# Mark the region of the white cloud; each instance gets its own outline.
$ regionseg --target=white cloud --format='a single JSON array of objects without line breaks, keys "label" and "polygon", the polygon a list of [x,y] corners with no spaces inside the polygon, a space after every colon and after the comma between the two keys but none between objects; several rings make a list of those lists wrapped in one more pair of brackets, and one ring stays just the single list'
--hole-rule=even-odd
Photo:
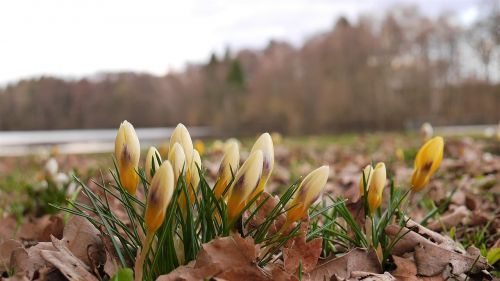
[{"label": "white cloud", "polygon": [[175,1],[153,0],[139,1],[117,0],[7,0],[0,2],[0,84],[21,78],[46,74],[67,77],[77,77],[103,71],[118,71],[123,70],[144,71],[162,75],[170,68],[180,69],[188,62],[199,62],[207,59],[213,50],[222,53],[227,45],[235,48],[248,47],[262,47],[272,38],[284,39],[298,44],[313,33],[330,28],[335,17],[342,14],[354,19],[358,13],[385,7],[396,1],[382,1],[383,5],[374,0],[361,1],[291,0],[260,0],[246,1],[224,0],[198,0]]}]

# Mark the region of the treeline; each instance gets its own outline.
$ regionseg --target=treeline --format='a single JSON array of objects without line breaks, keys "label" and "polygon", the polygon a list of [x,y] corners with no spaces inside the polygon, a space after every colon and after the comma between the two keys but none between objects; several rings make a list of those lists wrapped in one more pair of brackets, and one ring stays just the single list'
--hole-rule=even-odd
[{"label": "treeline", "polygon": [[496,123],[500,120],[500,18],[498,10],[492,9],[473,25],[466,28],[456,24],[452,14],[430,19],[409,6],[391,9],[381,20],[363,15],[355,24],[341,17],[328,32],[314,36],[297,48],[285,42],[271,42],[264,50],[241,50],[235,53],[228,50],[224,55],[213,54],[206,64],[190,65],[182,72],[159,77],[146,74],[128,73],[105,74],[79,80],[66,80],[49,77],[20,81],[0,89],[0,130],[98,128],[115,127],[125,118],[138,127],[169,126],[181,122],[190,125],[206,125],[235,132],[246,133],[265,130],[295,133],[401,129],[428,121],[437,124],[463,124]]}]

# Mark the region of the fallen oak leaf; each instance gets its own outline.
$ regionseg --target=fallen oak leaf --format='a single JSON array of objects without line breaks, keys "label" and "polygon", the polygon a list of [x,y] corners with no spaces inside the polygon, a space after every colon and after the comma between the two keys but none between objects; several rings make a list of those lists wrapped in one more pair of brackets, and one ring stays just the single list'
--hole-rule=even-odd
[{"label": "fallen oak leaf", "polygon": [[358,271],[353,271],[351,274],[351,278],[348,280],[353,280],[374,281],[395,281],[396,279],[390,273],[386,272],[382,273],[384,274],[379,274],[370,272]]},{"label": "fallen oak leaf", "polygon": [[195,261],[183,266],[179,267],[168,274],[158,277],[156,281],[183,280],[189,281],[194,280],[200,280],[206,278],[220,278],[230,280],[270,280],[270,274],[266,272],[258,266],[256,261],[259,249],[259,246],[255,244],[251,237],[243,238],[238,234],[233,234],[227,237],[217,238],[203,245]]},{"label": "fallen oak leaf", "polygon": [[301,265],[303,273],[308,273],[316,267],[322,250],[322,238],[320,237],[314,239],[306,243],[306,238],[309,227],[309,220],[304,220],[301,225],[298,236],[295,237],[287,242],[285,246],[282,250],[284,263],[284,268],[287,273],[296,274]]},{"label": "fallen oak leaf", "polygon": [[[248,209],[245,213],[243,222],[247,222],[245,229],[244,229],[246,234],[257,228],[265,222],[271,214],[273,210],[279,202],[279,198],[270,194],[264,191],[255,202],[255,206],[260,206],[253,216],[247,221],[250,216],[250,212]],[[270,226],[267,232],[267,235],[272,235],[279,231],[284,224],[286,220],[286,216],[284,214],[280,214],[272,221]]]},{"label": "fallen oak leaf", "polygon": [[392,256],[396,269],[390,272],[392,276],[394,276],[397,280],[406,281],[442,281],[446,280],[440,275],[431,277],[423,277],[417,276],[417,267],[415,264],[415,262],[409,259],[396,256]]},{"label": "fallen oak leaf", "polygon": [[103,243],[99,235],[99,230],[94,227],[87,219],[79,216],[71,216],[64,229],[62,241],[64,241],[67,248],[72,254],[88,266],[99,266],[95,262],[104,264],[105,254]]},{"label": "fallen oak leaf", "polygon": [[477,273],[489,267],[484,257],[479,254],[475,255],[466,255],[445,249],[431,243],[425,243],[415,247],[415,258],[418,274],[425,276],[434,276],[440,274],[445,270],[446,266],[450,265],[451,269],[450,273],[454,275],[459,275],[465,273]]},{"label": "fallen oak leaf", "polygon": [[309,273],[309,280],[328,280],[333,277],[339,279],[345,279],[350,278],[352,271],[361,271],[377,273],[381,273],[381,267],[376,254],[373,250],[368,250],[359,248],[355,248],[342,256],[333,258],[323,262]]},{"label": "fallen oak leaf", "polygon": [[221,271],[217,266],[206,266],[195,268],[192,266],[186,265],[177,268],[168,274],[160,276],[155,281],[189,281],[202,280],[206,279],[211,278]]},{"label": "fallen oak leaf", "polygon": [[445,229],[449,229],[452,227],[459,225],[459,224],[464,222],[464,220],[470,216],[471,212],[464,206],[460,206],[456,208],[452,211],[452,212],[442,216],[436,220],[429,223],[428,228],[431,230],[436,231],[440,231],[444,228]]},{"label": "fallen oak leaf", "polygon": [[285,271],[281,264],[275,263],[268,263],[265,268],[266,271],[271,273],[271,279],[275,281],[299,281],[299,280],[296,276]]},{"label": "fallen oak leaf", "polygon": [[290,248],[283,248],[283,255],[285,267],[285,270],[290,273],[295,273],[298,269],[301,264],[304,273],[307,273],[314,269],[318,262],[322,249],[322,237],[316,238],[308,242],[305,241],[305,237],[304,237],[298,241]]},{"label": "fallen oak leaf", "polygon": [[459,275],[463,273],[469,272],[476,273],[489,267],[486,261],[479,253],[468,253],[452,245],[445,239],[437,239],[443,242],[442,244],[436,244],[418,233],[411,230],[405,227],[401,228],[396,225],[390,225],[385,230],[388,235],[393,239],[400,235],[404,234],[393,247],[392,251],[394,255],[402,254],[415,251],[415,260],[417,267],[417,273],[426,276],[434,276],[440,274],[445,270],[447,265],[451,265],[451,273],[455,275]]},{"label": "fallen oak leaf", "polygon": [[249,274],[252,273],[256,273],[256,275],[263,275],[262,271],[257,267],[256,261],[260,247],[256,245],[251,237],[243,238],[238,234],[233,234],[230,236],[216,239],[208,243],[202,245],[202,249],[198,255],[196,260],[195,267],[200,267],[212,264],[219,264],[224,267],[225,270],[232,268],[243,268],[247,270]]},{"label": "fallen oak leaf", "polygon": [[50,242],[50,237],[51,235],[59,239],[63,238],[64,223],[63,219],[59,216],[51,216],[48,222],[42,230],[37,239],[40,242]]},{"label": "fallen oak leaf", "polygon": [[0,278],[0,280],[5,281],[29,281],[31,280],[27,278],[27,277],[22,274],[15,274],[14,276],[7,278]]},{"label": "fallen oak leaf", "polygon": [[17,248],[11,253],[10,262],[11,269],[17,274],[15,275],[23,276],[27,276],[32,269],[32,265],[30,264],[29,259],[28,252],[23,248]]},{"label": "fallen oak leaf", "polygon": [[440,234],[427,228],[416,222],[410,219],[408,221],[407,219],[406,227],[411,229],[412,231],[416,232],[422,236],[431,240],[439,244],[451,246],[449,245],[455,245],[455,241],[448,237]]},{"label": "fallen oak leaf", "polygon": [[[56,249],[52,244],[51,242],[41,242],[27,249],[29,261],[31,265],[31,270],[28,275],[29,278],[32,278],[35,274],[37,272],[44,268],[54,268],[51,263],[45,260],[41,255],[41,251],[44,250],[49,250],[56,251]],[[53,279],[49,279],[47,280],[51,280]]]},{"label": "fallen oak leaf", "polygon": [[13,252],[17,249],[21,249],[25,247],[19,242],[15,240],[9,239],[11,240],[7,240],[0,244],[0,273],[5,272],[10,270],[11,256]]},{"label": "fallen oak leaf", "polygon": [[59,269],[64,276],[70,280],[81,281],[99,281],[96,277],[89,272],[91,269],[83,261],[78,258],[66,247],[66,243],[62,240],[58,240],[52,237],[52,243],[57,251],[47,250],[41,250],[41,256],[46,260]]},{"label": "fallen oak leaf", "polygon": [[[434,243],[432,240],[437,241],[441,241],[436,243],[445,248],[449,249],[453,249],[455,248],[453,240],[449,241],[443,237],[444,238],[439,238],[435,235],[432,236],[431,240],[427,238],[411,229],[405,227],[401,228],[400,226],[396,225],[388,225],[385,230],[386,234],[390,236],[392,240],[398,239],[397,243],[393,246],[392,250],[392,254],[399,256],[409,252],[413,252],[416,246],[422,243]],[[457,251],[464,253],[466,252],[458,248]]]}]

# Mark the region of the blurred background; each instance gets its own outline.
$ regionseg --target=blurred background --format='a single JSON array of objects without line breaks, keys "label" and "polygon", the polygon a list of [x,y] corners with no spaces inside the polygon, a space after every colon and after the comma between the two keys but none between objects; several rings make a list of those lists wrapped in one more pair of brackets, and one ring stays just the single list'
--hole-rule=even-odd
[{"label": "blurred background", "polygon": [[263,131],[276,131],[290,135],[418,128],[425,120],[435,125],[474,125],[497,124],[500,119],[500,0],[453,0],[431,1],[394,0],[336,1],[317,0],[237,1],[221,0],[199,1],[90,1],[86,0],[56,1],[21,0],[0,2],[0,131],[108,128],[116,128],[125,118],[138,127],[169,127],[181,122],[189,126],[211,127],[213,132],[251,135]]},{"label": "blurred background", "polygon": [[[500,153],[500,0],[258,0],[246,1],[224,0],[189,0],[175,1],[153,0],[0,0],[0,218],[7,213],[17,214],[18,220],[27,214],[40,215],[57,211],[48,204],[63,204],[67,198],[78,194],[75,176],[88,183],[100,177],[112,181],[107,169],[113,167],[111,155],[118,126],[125,119],[134,124],[143,149],[154,144],[166,160],[168,152],[168,139],[173,127],[181,121],[188,127],[209,178],[215,180],[226,138],[237,137],[241,142],[241,157],[245,160],[257,134],[267,131],[271,133],[275,144],[276,164],[267,190],[278,191],[319,165],[327,164],[331,167],[329,190],[337,194],[356,195],[360,169],[370,162],[384,161],[397,182],[407,184],[418,146],[433,134],[446,136],[445,160],[442,168],[446,181],[435,183],[436,194],[445,194],[443,186],[486,186],[497,193]],[[414,133],[422,127],[423,139]]]}]

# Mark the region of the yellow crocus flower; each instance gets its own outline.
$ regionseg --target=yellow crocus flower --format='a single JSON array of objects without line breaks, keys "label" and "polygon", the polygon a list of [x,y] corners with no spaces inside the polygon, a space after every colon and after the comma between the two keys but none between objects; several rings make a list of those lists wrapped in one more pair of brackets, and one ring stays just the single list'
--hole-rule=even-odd
[{"label": "yellow crocus flower", "polygon": [[321,193],[327,182],[329,174],[329,167],[326,165],[318,168],[313,171],[306,176],[301,183],[296,192],[293,199],[289,203],[290,208],[287,213],[287,221],[286,225],[290,225],[289,224],[299,220],[306,215],[309,208],[311,204],[315,202],[319,197]]},{"label": "yellow crocus flower", "polygon": [[227,187],[231,181],[233,176],[238,171],[240,159],[238,142],[234,140],[229,140],[224,147],[224,155],[220,164],[217,177],[216,183],[214,187],[214,193],[216,198],[220,198]]},{"label": "yellow crocus flower", "polygon": [[274,151],[273,142],[271,137],[269,133],[264,133],[257,139],[252,148],[251,153],[258,150],[261,150],[263,154],[263,162],[262,175],[260,179],[257,187],[253,193],[249,197],[250,200],[256,196],[263,191],[266,184],[270,176],[274,166]]},{"label": "yellow crocus flower", "polygon": [[115,141],[115,155],[120,175],[120,181],[122,185],[131,195],[135,195],[139,179],[137,172],[140,156],[140,143],[133,126],[127,121],[123,121],[119,127]]},{"label": "yellow crocus flower", "polygon": [[245,202],[249,197],[249,196],[256,188],[260,178],[261,178],[262,172],[263,154],[261,150],[258,150],[251,153],[247,160],[246,160],[238,171],[230,188],[227,208],[229,221],[233,221],[241,212],[245,206]]},{"label": "yellow crocus flower", "polygon": [[155,232],[160,227],[163,222],[168,204],[169,204],[173,194],[174,188],[174,174],[172,166],[168,160],[167,160],[159,167],[152,179],[147,199],[147,202],[145,214],[145,222],[148,232]]},{"label": "yellow crocus flower", "polygon": [[[171,151],[176,143],[180,144],[183,150],[185,157],[186,163],[188,164],[187,168],[191,164],[194,151],[193,144],[191,137],[188,130],[187,129],[182,123],[179,123],[174,130],[170,138],[169,149],[169,151]],[[175,166],[173,162],[174,168],[175,170]]]},{"label": "yellow crocus flower", "polygon": [[174,185],[174,174],[172,166],[168,160],[163,162],[156,172],[152,179],[147,199],[144,220],[146,227],[146,236],[142,242],[141,252],[135,264],[135,280],[142,280],[144,262],[151,247],[154,237],[155,232],[160,228],[165,218],[167,208],[172,198],[175,186]]},{"label": "yellow crocus flower", "polygon": [[414,165],[414,169],[411,181],[412,187],[412,191],[418,192],[424,188],[427,184],[430,178],[436,171],[439,167],[443,158],[444,142],[443,138],[438,136],[439,137],[435,137],[428,141],[421,147],[416,156]]},{"label": "yellow crocus flower", "polygon": [[369,184],[368,189],[368,195],[367,199],[369,208],[372,214],[381,204],[383,191],[386,183],[386,168],[384,163],[380,162],[375,167],[372,173],[372,177]]}]

